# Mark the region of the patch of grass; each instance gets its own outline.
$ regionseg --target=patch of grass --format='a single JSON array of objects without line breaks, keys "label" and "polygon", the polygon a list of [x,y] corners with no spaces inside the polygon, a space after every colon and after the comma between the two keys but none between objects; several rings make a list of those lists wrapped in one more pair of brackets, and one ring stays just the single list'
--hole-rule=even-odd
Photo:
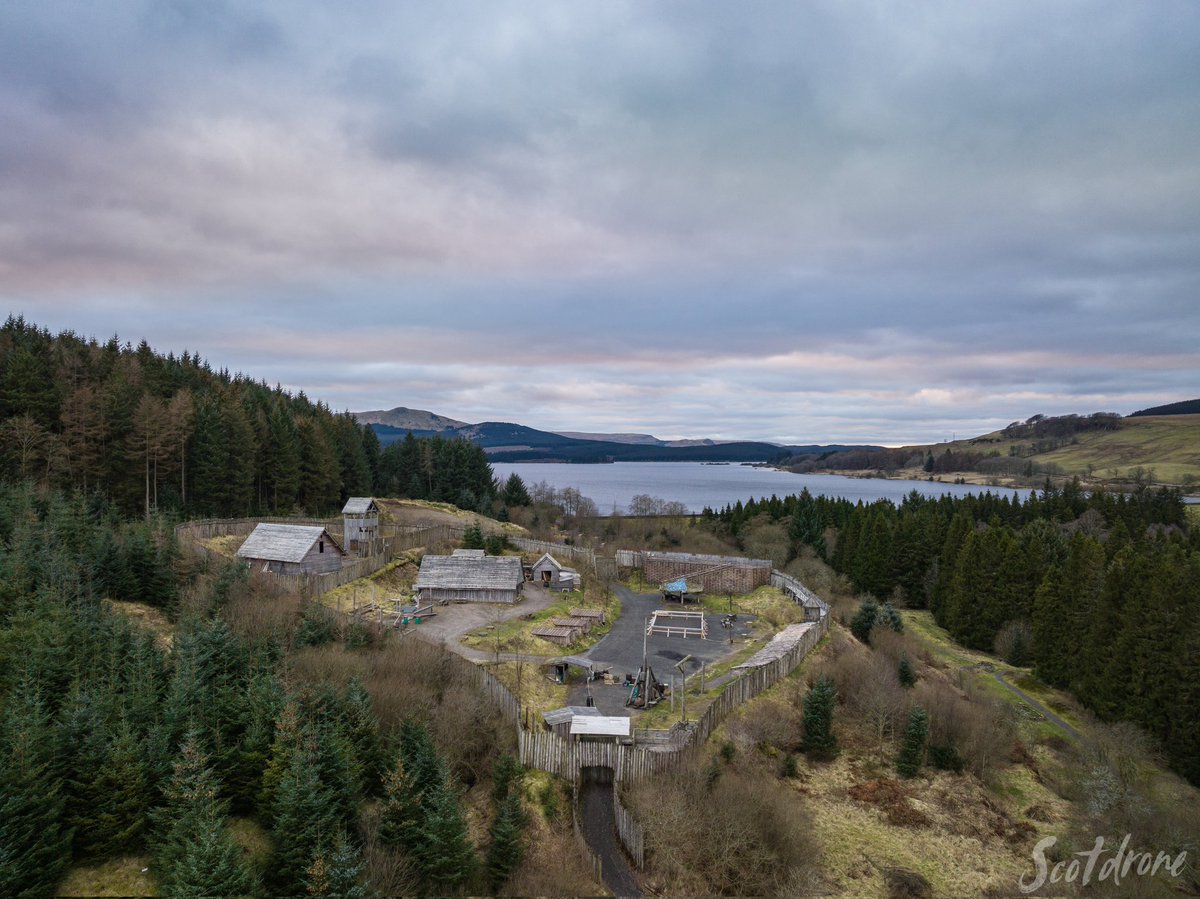
[{"label": "patch of grass", "polygon": [[116,611],[132,619],[139,625],[153,633],[156,643],[163,648],[169,648],[172,644],[176,626],[170,621],[162,610],[146,604],[129,601],[106,599],[105,601]]},{"label": "patch of grass", "polygon": [[256,870],[260,869],[268,861],[272,848],[269,834],[260,824],[251,818],[239,817],[234,817],[229,820],[229,829],[235,841],[243,851],[245,860]]},{"label": "patch of grass", "polygon": [[236,558],[237,551],[247,539],[245,535],[220,535],[198,541],[201,545],[221,555],[231,559]]},{"label": "patch of grass", "polygon": [[77,865],[70,868],[66,877],[59,886],[56,895],[62,896],[128,897],[133,896],[159,896],[156,881],[149,869],[150,856],[140,855],[112,859],[92,865]]},{"label": "patch of grass", "polygon": [[460,526],[477,524],[490,533],[503,533],[518,536],[528,535],[526,529],[512,522],[501,522],[475,512],[464,510],[450,504],[425,500],[388,498],[376,500],[381,507],[381,520],[422,526],[444,524]]},{"label": "patch of grass", "polygon": [[530,717],[530,725],[536,729],[541,727],[540,715],[544,712],[566,706],[571,686],[564,684],[558,684],[548,677],[545,668],[536,662],[503,662],[497,665],[488,665],[488,669],[510,688]]},{"label": "patch of grass", "polygon": [[[621,610],[620,600],[614,595],[607,606],[579,591],[556,595],[555,601],[545,608],[530,614],[474,630],[460,639],[461,644],[487,651],[495,651],[498,644],[500,652],[517,652],[539,654],[555,654],[578,652],[595,644],[610,631]],[[533,635],[534,629],[548,624],[552,618],[567,617],[573,607],[606,610],[605,623],[590,630],[569,646],[563,647]]]},{"label": "patch of grass", "polygon": [[347,612],[353,608],[356,593],[360,605],[370,602],[373,594],[376,603],[403,598],[407,600],[418,572],[422,550],[406,550],[384,567],[370,575],[360,578],[329,591],[318,598],[318,602],[332,609],[340,609]]}]

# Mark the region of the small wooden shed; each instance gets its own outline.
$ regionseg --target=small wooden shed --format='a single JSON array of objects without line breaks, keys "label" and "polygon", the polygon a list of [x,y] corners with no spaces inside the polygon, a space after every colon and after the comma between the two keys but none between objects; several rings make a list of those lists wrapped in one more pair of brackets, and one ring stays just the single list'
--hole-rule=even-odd
[{"label": "small wooden shed", "polygon": [[374,499],[370,497],[349,497],[342,511],[344,532],[343,544],[348,551],[361,553],[370,552],[379,533],[379,508]]},{"label": "small wooden shed", "polygon": [[340,570],[348,555],[324,527],[259,523],[239,549],[237,555],[258,570],[290,575],[327,573]]},{"label": "small wooden shed", "polygon": [[524,578],[520,558],[513,556],[489,556],[482,550],[459,549],[448,556],[427,555],[423,558],[414,587],[420,594],[421,602],[471,602],[514,603],[519,601]]},{"label": "small wooden shed", "polygon": [[601,716],[600,710],[592,706],[569,706],[545,712],[543,717],[546,728],[552,732],[564,738],[568,737],[570,733],[571,722],[576,717],[597,717]]},{"label": "small wooden shed", "polygon": [[561,646],[568,646],[576,640],[580,632],[575,628],[551,625],[534,628],[531,632],[532,635]]},{"label": "small wooden shed", "polygon": [[581,578],[577,571],[563,565],[547,552],[542,555],[532,566],[532,574],[534,581],[543,585],[549,590],[556,592],[567,592],[580,589],[581,585]]},{"label": "small wooden shed", "polygon": [[577,716],[572,718],[569,733],[573,739],[586,742],[628,742],[632,735],[630,718],[621,716]]}]

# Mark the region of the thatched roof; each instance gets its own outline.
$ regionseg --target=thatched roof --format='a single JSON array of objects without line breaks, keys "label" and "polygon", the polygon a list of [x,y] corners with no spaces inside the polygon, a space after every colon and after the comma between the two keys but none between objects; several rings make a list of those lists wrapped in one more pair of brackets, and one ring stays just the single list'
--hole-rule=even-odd
[{"label": "thatched roof", "polygon": [[379,512],[378,507],[372,497],[350,497],[347,501],[342,511],[342,515],[349,514],[366,514],[370,512]]},{"label": "thatched roof", "polygon": [[300,562],[319,539],[325,539],[337,553],[346,554],[324,527],[259,523],[238,550],[237,555],[242,558],[284,562]]},{"label": "thatched roof", "polygon": [[414,586],[418,589],[432,588],[498,590],[516,590],[523,582],[524,578],[520,559],[516,557],[487,556],[481,551],[460,550],[449,556],[426,555],[422,560],[419,573]]}]

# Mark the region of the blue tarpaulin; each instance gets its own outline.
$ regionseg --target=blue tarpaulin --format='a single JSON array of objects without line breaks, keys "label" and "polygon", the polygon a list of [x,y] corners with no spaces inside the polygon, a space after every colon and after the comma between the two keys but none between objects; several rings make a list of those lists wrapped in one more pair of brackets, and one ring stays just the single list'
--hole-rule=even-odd
[{"label": "blue tarpaulin", "polygon": [[681,594],[687,592],[687,584],[685,579],[681,579],[665,584],[663,588],[664,592],[671,593],[679,593]]}]

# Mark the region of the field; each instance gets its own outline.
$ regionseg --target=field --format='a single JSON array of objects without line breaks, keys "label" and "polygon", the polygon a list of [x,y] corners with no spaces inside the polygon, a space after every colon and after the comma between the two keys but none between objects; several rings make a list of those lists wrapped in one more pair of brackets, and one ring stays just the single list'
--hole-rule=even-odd
[{"label": "field", "polygon": [[1200,482],[1200,415],[1155,416],[1124,419],[1118,431],[1081,434],[1077,443],[1035,456],[1036,463],[1055,463],[1067,474],[1089,475],[1105,479],[1132,479],[1136,469],[1153,470],[1156,482],[1187,486]]}]

